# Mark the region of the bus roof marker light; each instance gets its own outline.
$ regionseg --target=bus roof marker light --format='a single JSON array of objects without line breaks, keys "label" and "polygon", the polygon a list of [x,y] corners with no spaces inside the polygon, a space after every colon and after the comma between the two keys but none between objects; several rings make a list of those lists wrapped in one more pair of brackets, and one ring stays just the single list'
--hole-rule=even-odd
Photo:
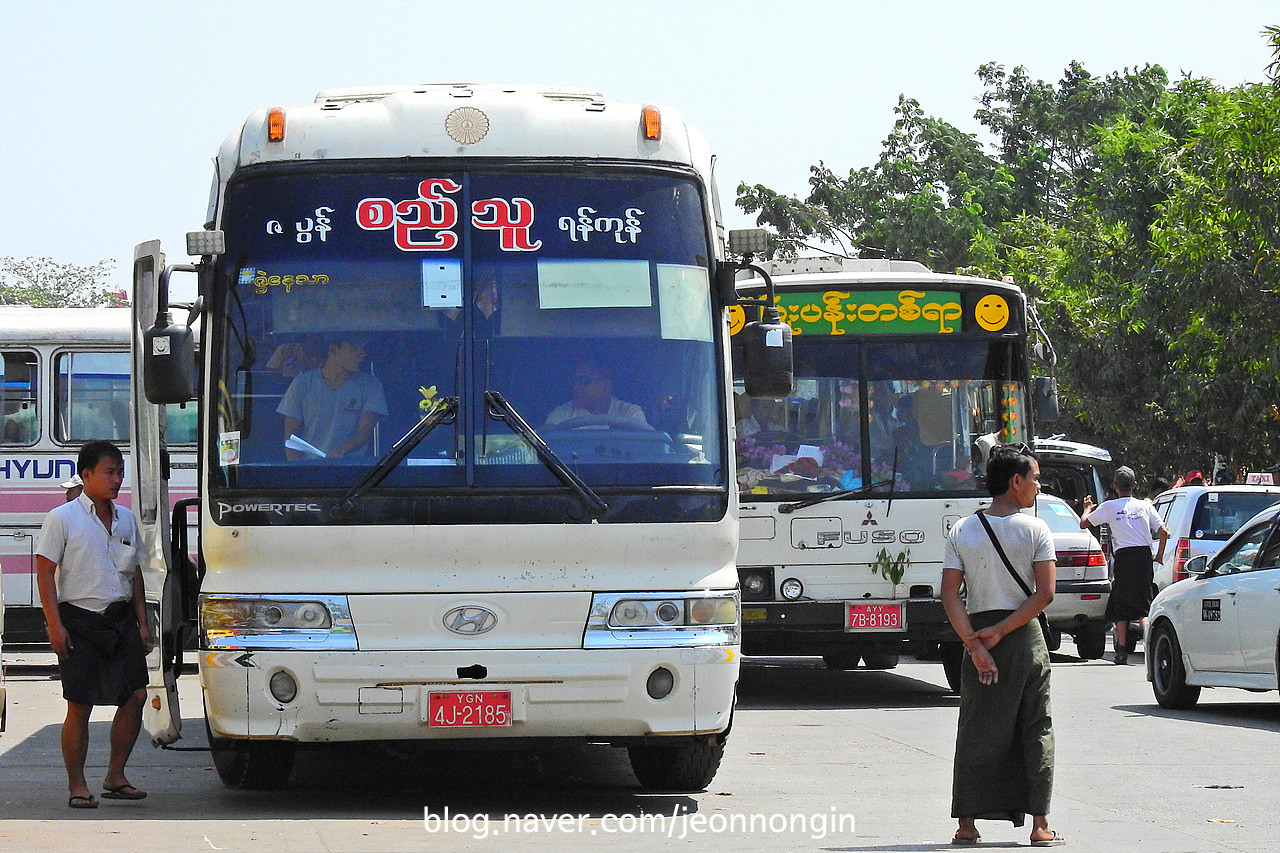
[{"label": "bus roof marker light", "polygon": [[661,140],[662,133],[661,122],[661,114],[657,107],[650,105],[645,105],[642,109],[642,121],[645,140]]},{"label": "bus roof marker light", "polygon": [[268,114],[267,124],[268,134],[268,141],[273,142],[283,142],[285,134],[285,116],[283,108],[271,108]]},{"label": "bus roof marker light", "polygon": [[271,142],[284,142],[284,110],[277,106],[270,109],[266,115],[266,141]]}]

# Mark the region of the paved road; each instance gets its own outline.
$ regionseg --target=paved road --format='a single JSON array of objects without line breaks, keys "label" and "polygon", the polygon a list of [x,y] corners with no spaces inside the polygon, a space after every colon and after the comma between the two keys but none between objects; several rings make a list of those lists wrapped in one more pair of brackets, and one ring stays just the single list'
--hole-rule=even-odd
[{"label": "paved road", "polygon": [[[591,746],[541,757],[503,753],[395,755],[370,747],[333,749],[301,755],[289,790],[273,793],[230,791],[220,785],[207,753],[158,750],[140,744],[132,763],[131,779],[152,794],[142,803],[106,802],[97,811],[68,811],[58,743],[61,708],[57,683],[45,669],[14,665],[9,650],[10,730],[0,736],[0,851],[295,851],[712,850],[922,851],[948,849],[950,772],[957,701],[946,689],[939,664],[906,660],[893,672],[831,672],[815,659],[749,659],[744,667],[738,715],[721,770],[708,792],[691,795],[639,794],[621,751]],[[1053,694],[1059,761],[1052,823],[1069,838],[1071,851],[1280,851],[1280,785],[1276,785],[1277,747],[1280,743],[1280,696],[1207,690],[1197,711],[1172,713],[1155,707],[1140,664],[1122,667],[1055,654]],[[184,675],[181,686],[187,736],[179,746],[203,747],[198,680]],[[980,823],[988,847],[1026,846],[1028,828]],[[91,774],[102,774],[109,713],[101,708],[92,722]],[[424,808],[438,819],[428,827]]]}]

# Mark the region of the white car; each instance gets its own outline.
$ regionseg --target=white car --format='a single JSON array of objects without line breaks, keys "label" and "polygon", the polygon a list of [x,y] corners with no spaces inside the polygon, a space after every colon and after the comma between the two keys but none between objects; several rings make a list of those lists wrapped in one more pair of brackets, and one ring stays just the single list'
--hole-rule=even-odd
[{"label": "white car", "polygon": [[1187,577],[1186,563],[1196,556],[1215,554],[1242,524],[1264,509],[1280,500],[1280,486],[1223,485],[1181,487],[1162,492],[1154,501],[1154,506],[1170,531],[1162,563],[1155,565],[1153,594]]},{"label": "white car", "polygon": [[[1052,632],[1059,642],[1062,633],[1072,634],[1079,656],[1084,659],[1101,658],[1105,650],[1108,623],[1103,620],[1111,589],[1106,559],[1099,541],[1089,530],[1079,528],[1079,517],[1065,499],[1042,493],[1036,499],[1035,514],[1049,525],[1053,538],[1057,563],[1056,570],[1055,597],[1045,611]],[[1051,650],[1056,650],[1057,644],[1051,643]]]},{"label": "white car", "polygon": [[1247,521],[1213,556],[1196,556],[1186,563],[1190,578],[1166,587],[1152,602],[1145,638],[1147,675],[1158,703],[1165,708],[1186,709],[1195,705],[1203,687],[1233,687],[1256,691],[1278,690],[1277,672],[1280,667],[1280,506],[1271,506]]}]

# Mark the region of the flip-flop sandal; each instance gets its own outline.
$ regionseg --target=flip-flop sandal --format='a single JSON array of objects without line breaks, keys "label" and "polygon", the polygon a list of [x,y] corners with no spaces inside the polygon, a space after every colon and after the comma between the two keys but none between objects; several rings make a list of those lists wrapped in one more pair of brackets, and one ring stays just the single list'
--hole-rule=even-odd
[{"label": "flip-flop sandal", "polygon": [[140,800],[146,797],[147,793],[138,789],[130,784],[126,783],[115,787],[106,787],[101,797],[105,799],[124,800]]},{"label": "flip-flop sandal", "polygon": [[1066,839],[1058,834],[1054,829],[1052,838],[1039,840],[1032,840],[1029,846],[1036,847],[1054,847],[1066,845]]},{"label": "flip-flop sandal", "polygon": [[69,797],[68,803],[68,807],[76,809],[94,809],[98,807],[98,801],[91,795],[86,796],[82,795],[74,795]]},{"label": "flip-flop sandal", "polygon": [[963,846],[967,847],[972,846],[979,846],[982,841],[981,835],[977,835],[973,837],[952,836],[951,844],[957,846]]}]

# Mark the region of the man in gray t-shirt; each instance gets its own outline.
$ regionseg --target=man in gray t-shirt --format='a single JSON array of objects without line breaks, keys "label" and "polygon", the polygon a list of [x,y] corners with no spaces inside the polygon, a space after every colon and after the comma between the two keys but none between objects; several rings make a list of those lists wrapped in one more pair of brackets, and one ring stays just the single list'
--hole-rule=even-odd
[{"label": "man in gray t-shirt", "polygon": [[[330,342],[324,366],[297,374],[283,396],[277,411],[284,416],[284,436],[286,443],[295,435],[331,458],[371,456],[370,442],[378,419],[387,415],[388,409],[381,383],[372,375],[360,370],[366,357],[365,347],[359,342],[338,338]],[[293,462],[308,454],[297,447],[286,447],[286,458]]]}]

